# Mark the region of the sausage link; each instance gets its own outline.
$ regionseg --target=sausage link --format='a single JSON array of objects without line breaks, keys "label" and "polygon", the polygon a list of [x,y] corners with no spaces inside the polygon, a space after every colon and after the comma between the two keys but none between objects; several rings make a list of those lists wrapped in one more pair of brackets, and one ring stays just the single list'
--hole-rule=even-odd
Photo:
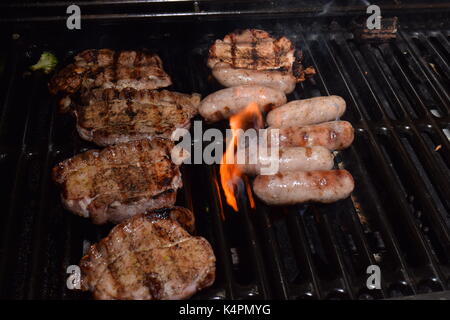
[{"label": "sausage link", "polygon": [[331,203],[348,197],[354,189],[354,182],[353,178],[349,172],[345,170],[329,170],[327,171],[307,171],[309,172],[300,171],[281,173],[274,175],[260,175],[256,177],[253,183],[253,189],[256,195],[267,204],[272,205],[290,205],[307,202],[312,202]]},{"label": "sausage link", "polygon": [[257,175],[262,173],[261,168],[271,169],[275,167],[270,163],[272,155],[275,162],[276,160],[278,165],[278,170],[272,173],[282,173],[292,171],[300,171],[327,170],[333,169],[334,161],[333,154],[326,148],[319,146],[315,146],[313,147],[288,147],[280,148],[278,156],[272,154],[273,150],[269,149],[265,152],[265,155],[260,154],[256,154],[253,160],[257,160],[255,164],[250,164],[251,157],[246,149],[246,156],[248,156],[246,164],[237,164],[238,168],[244,173],[250,175]]},{"label": "sausage link", "polygon": [[286,103],[286,95],[281,91],[267,87],[255,85],[244,85],[223,89],[215,92],[209,95],[202,100],[199,106],[199,112],[208,122],[216,122],[229,117],[237,113],[253,102],[257,103],[261,111],[265,112],[274,107],[277,107]]},{"label": "sausage link", "polygon": [[275,128],[269,127],[269,136],[275,140],[277,140],[273,137],[277,129],[279,133],[279,147],[303,147],[322,146],[330,150],[341,150],[350,146],[354,139],[354,130],[351,124],[346,121],[332,121],[315,125],[301,127],[289,126],[291,127]]},{"label": "sausage link", "polygon": [[226,87],[231,87],[243,85],[260,85],[270,87],[288,94],[294,90],[296,85],[296,79],[292,73],[287,71],[262,70],[240,69],[231,67],[229,64],[223,63],[217,63],[212,70],[213,76],[217,79],[219,83]]},{"label": "sausage link", "polygon": [[314,124],[339,119],[344,113],[346,109],[346,104],[344,99],[338,96],[324,96],[309,99],[292,101],[280,107],[269,112],[266,119],[269,126],[276,127],[297,126]]}]

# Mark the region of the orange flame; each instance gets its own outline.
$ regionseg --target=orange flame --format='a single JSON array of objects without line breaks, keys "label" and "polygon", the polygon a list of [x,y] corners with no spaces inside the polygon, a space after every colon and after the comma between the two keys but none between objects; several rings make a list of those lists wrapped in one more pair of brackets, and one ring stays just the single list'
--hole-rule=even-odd
[{"label": "orange flame", "polygon": [[[263,120],[261,112],[257,104],[253,102],[237,114],[231,116],[229,121],[232,134],[231,139],[221,160],[220,165],[220,175],[221,185],[224,191],[227,203],[237,212],[238,208],[236,197],[237,190],[236,189],[237,184],[241,181],[242,172],[235,164],[235,150],[238,144],[238,140],[237,129],[247,129],[250,127],[262,128],[263,124]],[[250,204],[253,209],[255,207],[253,199],[246,183],[246,190],[249,197]]]}]

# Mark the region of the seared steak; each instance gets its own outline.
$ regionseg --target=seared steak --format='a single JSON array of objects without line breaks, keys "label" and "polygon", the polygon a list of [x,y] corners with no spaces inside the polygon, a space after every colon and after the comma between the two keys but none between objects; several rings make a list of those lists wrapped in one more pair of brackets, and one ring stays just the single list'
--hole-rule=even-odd
[{"label": "seared steak", "polygon": [[159,217],[152,214],[139,214],[114,227],[108,236],[91,247],[80,263],[82,273],[81,282],[81,289],[92,291],[95,299],[142,299],[151,300],[184,299],[188,298],[201,289],[212,285],[215,279],[215,255],[210,245],[204,238],[190,236],[176,221]]},{"label": "seared steak", "polygon": [[178,166],[171,161],[170,153],[174,144],[169,140],[156,138],[152,140],[139,140],[118,145],[99,150],[91,150],[64,161],[57,165],[53,170],[53,178],[62,188],[62,200],[67,209],[84,217],[90,217],[95,224],[102,224],[108,222],[118,223],[127,218],[150,209],[172,206],[176,199],[176,190],[182,186],[181,176]]},{"label": "seared steak", "polygon": [[218,62],[226,63],[235,68],[240,68],[258,70],[278,70],[291,71],[295,60],[294,53],[294,47],[289,39],[283,37],[276,39],[272,37],[266,31],[254,29],[247,29],[238,32],[227,34],[223,40],[216,40],[209,50],[208,67],[213,68]]},{"label": "seared steak", "polygon": [[82,52],[74,58],[75,62],[65,67],[56,74],[51,80],[49,86],[51,93],[55,94],[59,93],[72,94],[82,89],[99,88],[111,88],[122,89],[127,87],[131,87],[137,89],[154,89],[168,86],[172,83],[170,78],[163,69],[161,60],[158,55],[142,51],[115,51],[108,49],[90,49]]},{"label": "seared steak", "polygon": [[107,89],[95,89],[82,97],[83,103],[87,103],[86,107],[82,105],[75,108],[75,114],[77,118],[77,130],[83,139],[94,142],[99,145],[103,146],[145,138],[151,139],[157,137],[170,138],[175,129],[180,128],[189,129],[192,117],[197,114],[197,107],[200,101],[200,96],[196,94],[189,95],[165,90],[160,91],[150,90],[137,90],[129,88],[123,90]]}]

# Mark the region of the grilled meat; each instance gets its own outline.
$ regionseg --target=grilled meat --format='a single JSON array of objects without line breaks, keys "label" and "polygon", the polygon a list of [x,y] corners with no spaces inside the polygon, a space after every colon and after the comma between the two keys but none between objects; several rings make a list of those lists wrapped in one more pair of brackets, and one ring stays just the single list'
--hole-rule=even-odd
[{"label": "grilled meat", "polygon": [[176,202],[176,190],[182,186],[181,176],[178,166],[171,161],[170,154],[173,144],[170,140],[156,138],[152,140],[139,140],[105,148],[101,151],[91,150],[64,161],[57,165],[53,170],[53,178],[62,188],[62,200],[67,209],[84,217],[90,217],[95,224],[102,224],[108,222],[118,223],[138,213],[143,212],[147,209],[153,209],[171,206]]},{"label": "grilled meat", "polygon": [[98,88],[111,88],[122,89],[128,87],[136,89],[154,89],[168,86],[172,83],[170,78],[163,69],[162,62],[158,55],[142,51],[115,51],[108,49],[90,49],[82,52],[74,58],[74,63],[67,66],[57,73],[51,80],[49,86],[51,94],[61,93],[66,94],[73,94],[81,89]]},{"label": "grilled meat", "polygon": [[195,218],[193,213],[188,209],[183,207],[175,206],[175,207],[147,210],[146,213],[147,217],[152,215],[158,218],[170,219],[177,222],[187,231],[191,234],[195,234]]},{"label": "grilled meat", "polygon": [[146,138],[151,139],[157,137],[170,138],[173,132],[178,128],[184,128],[189,129],[192,117],[197,114],[197,107],[200,102],[200,95],[196,94],[189,95],[165,90],[160,91],[150,90],[137,90],[129,88],[123,90],[107,89],[94,89],[82,98],[87,105],[77,106],[74,111],[77,118],[77,130],[82,138],[102,146]]},{"label": "grilled meat", "polygon": [[266,31],[254,29],[248,29],[238,32],[227,34],[223,40],[216,40],[209,50],[208,67],[213,68],[217,63],[222,62],[227,64],[234,68],[239,68],[257,70],[278,70],[291,71],[295,60],[294,53],[294,47],[289,39],[283,37],[276,39],[272,37]]},{"label": "grilled meat", "polygon": [[323,96],[300,100],[291,101],[284,105],[278,108],[273,110],[267,114],[267,122],[269,126],[280,128],[290,126],[299,126],[320,123],[326,121],[336,120],[343,115],[346,109],[346,102],[342,97],[333,95],[331,96]]},{"label": "grilled meat", "polygon": [[322,146],[330,150],[342,150],[350,146],[354,139],[354,129],[350,123],[346,121],[332,121],[313,125],[305,126],[291,126],[279,128],[268,127],[270,142],[278,137],[278,145],[281,147],[303,147]]},{"label": "grilled meat", "polygon": [[287,94],[292,92],[295,88],[297,82],[304,81],[306,78],[315,74],[314,68],[310,67],[305,68],[302,64],[302,55],[300,50],[296,51],[291,41],[285,37],[275,38],[271,37],[266,31],[255,29],[248,29],[226,35],[223,40],[216,40],[209,50],[208,65],[212,70],[213,76],[223,85],[227,87],[246,85],[258,85],[267,86],[284,92]]},{"label": "grilled meat", "polygon": [[205,238],[191,236],[175,221],[152,214],[139,214],[114,227],[108,236],[91,247],[80,263],[82,273],[81,282],[81,289],[92,291],[95,299],[142,299],[151,300],[184,299],[188,298],[198,291],[211,285],[215,279],[215,255],[210,245]]},{"label": "grilled meat", "polygon": [[[334,164],[334,158],[332,153],[327,149],[321,146],[307,147],[280,147],[276,154],[273,149],[269,148],[265,149],[264,152],[260,145],[257,151],[253,153],[251,148],[246,149],[245,159],[247,163],[243,164],[236,164],[240,171],[248,175],[271,174],[300,171],[331,170]],[[271,169],[276,172],[267,172]],[[263,172],[265,168],[266,173]]]},{"label": "grilled meat", "polygon": [[354,189],[354,181],[352,176],[347,170],[326,170],[322,171],[297,171],[281,173],[274,175],[260,175],[255,178],[253,184],[253,189],[256,195],[267,204],[272,205],[290,205],[307,202],[312,202],[331,203],[348,197]]},{"label": "grilled meat", "polygon": [[262,112],[266,112],[271,109],[282,105],[286,103],[286,95],[281,91],[268,87],[257,85],[244,85],[223,89],[215,92],[209,95],[202,100],[199,106],[199,112],[204,119],[210,122],[216,122],[228,118],[233,115],[238,113],[251,103],[256,103]]},{"label": "grilled meat", "polygon": [[287,94],[292,92],[295,88],[297,80],[294,76],[292,72],[288,71],[266,70],[236,69],[225,63],[217,63],[212,70],[213,75],[219,83],[226,87],[230,87],[244,85],[260,85],[269,87],[283,92]]}]

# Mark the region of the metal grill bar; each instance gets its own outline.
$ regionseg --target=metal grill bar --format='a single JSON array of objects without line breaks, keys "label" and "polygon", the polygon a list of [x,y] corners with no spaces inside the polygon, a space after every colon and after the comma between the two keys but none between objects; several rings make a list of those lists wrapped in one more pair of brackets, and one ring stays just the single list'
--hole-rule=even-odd
[{"label": "metal grill bar", "polygon": [[[414,240],[422,249],[420,255],[427,256],[428,261],[432,266],[437,275],[440,273],[434,261],[434,257],[432,255],[427,243],[418,229],[416,224],[412,220],[408,212],[409,212],[408,205],[404,199],[403,195],[399,191],[401,187],[399,186],[391,188],[391,187],[398,183],[392,178],[397,174],[392,171],[390,167],[387,170],[388,181],[387,186],[395,196],[398,201],[400,212],[404,215],[405,221],[413,233]],[[381,92],[377,90],[376,94],[372,91],[372,87],[366,81],[364,77],[364,82],[366,82],[378,106],[383,115],[384,120],[389,131],[389,136],[394,139],[395,149],[399,151],[403,161],[407,161],[409,169],[413,169],[413,167],[410,163],[403,146],[400,141],[396,132],[390,125],[389,118],[384,113],[382,108],[377,100]],[[362,58],[357,59],[353,54],[354,51],[352,50],[345,44],[346,51],[349,56],[353,58],[361,75],[364,74],[364,70],[368,70],[368,66],[364,63]],[[391,162],[384,157],[383,165],[384,164]],[[371,74],[369,73],[366,78],[371,78]],[[442,279],[440,276],[438,279]]]},{"label": "metal grill bar", "polygon": [[[369,138],[368,142],[370,143],[371,147],[378,159],[378,165],[382,166],[384,172],[389,172],[389,170],[386,166],[386,159],[383,159],[382,154],[377,142],[375,140],[373,133],[371,133],[370,127],[367,123],[364,115],[368,115],[366,110],[362,111],[360,105],[356,100],[355,89],[351,89],[353,86],[347,73],[346,68],[342,67],[342,62],[336,59],[337,54],[333,51],[326,41],[323,38],[321,44],[327,48],[331,62],[332,60],[339,71],[341,79],[350,93],[352,98],[352,101],[356,108],[366,133],[367,133],[366,137]],[[414,284],[411,280],[410,272],[403,257],[398,241],[392,232],[390,232],[388,240],[389,239],[395,249],[398,259],[405,274],[405,279],[411,287],[413,294],[416,290]],[[378,211],[383,227],[384,232],[392,229],[388,223],[384,215],[384,209]],[[379,201],[375,200],[375,203],[382,203]],[[388,178],[391,174],[387,174]]]},{"label": "metal grill bar", "polygon": [[291,214],[287,211],[287,226],[289,231],[289,235],[293,244],[293,252],[300,267],[303,267],[308,275],[307,279],[308,283],[306,292],[301,292],[305,295],[310,294],[311,297],[320,299],[323,298],[320,287],[320,282],[316,267],[310,250],[309,243],[305,233],[305,226],[301,218],[296,215]]},{"label": "metal grill bar", "polygon": [[272,283],[274,287],[274,298],[281,299],[288,299],[289,295],[288,282],[284,276],[284,272],[281,260],[282,259],[277,242],[276,237],[269,214],[269,208],[258,201],[258,212],[252,212],[253,215],[257,215],[258,221],[259,219],[257,226],[259,230],[263,230],[261,236],[266,255],[265,258],[268,262],[270,273],[267,275],[272,277]]}]

